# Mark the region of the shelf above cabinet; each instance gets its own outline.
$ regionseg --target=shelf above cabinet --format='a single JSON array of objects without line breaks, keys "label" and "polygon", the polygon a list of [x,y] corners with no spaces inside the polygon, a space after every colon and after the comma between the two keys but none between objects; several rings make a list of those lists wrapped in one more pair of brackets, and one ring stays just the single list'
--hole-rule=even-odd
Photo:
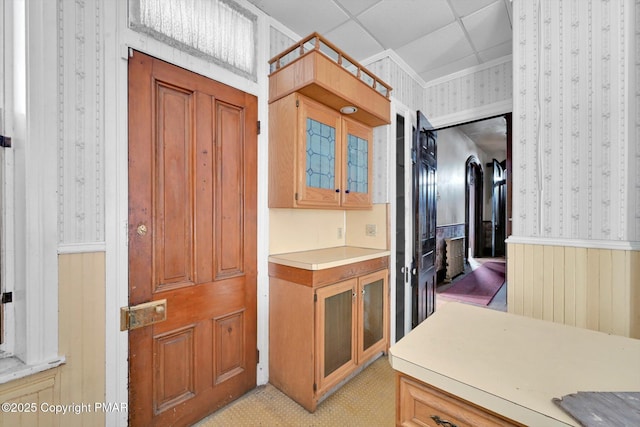
[{"label": "shelf above cabinet", "polygon": [[372,127],[390,124],[390,97],[391,87],[315,32],[296,44],[270,60],[271,73],[269,77],[269,104],[294,92],[299,92],[337,111],[346,106],[355,106],[358,110],[349,116],[353,119]]}]

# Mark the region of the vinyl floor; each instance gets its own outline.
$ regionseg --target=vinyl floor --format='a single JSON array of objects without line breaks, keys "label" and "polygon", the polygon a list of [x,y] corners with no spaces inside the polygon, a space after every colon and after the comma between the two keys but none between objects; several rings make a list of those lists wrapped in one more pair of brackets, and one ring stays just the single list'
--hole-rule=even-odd
[{"label": "vinyl floor", "polygon": [[314,413],[310,413],[270,384],[260,386],[196,424],[197,427],[284,426],[298,427],[307,426],[347,426],[390,427],[395,425],[395,390],[394,373],[386,356],[382,356],[322,402]]}]

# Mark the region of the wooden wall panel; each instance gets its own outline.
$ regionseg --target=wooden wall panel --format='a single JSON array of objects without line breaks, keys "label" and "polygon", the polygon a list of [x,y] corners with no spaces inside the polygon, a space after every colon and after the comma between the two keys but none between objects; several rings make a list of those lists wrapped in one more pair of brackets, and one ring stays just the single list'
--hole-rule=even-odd
[{"label": "wooden wall panel", "polygon": [[[622,269],[614,268],[612,271],[612,278],[611,309],[613,314],[611,328],[612,332],[617,335],[621,335],[625,332],[626,325],[625,318],[631,319],[631,305],[628,303],[634,304],[630,297],[630,288],[637,285],[638,282],[633,282],[629,281],[630,275],[630,269]],[[631,252],[625,251],[612,251],[612,265],[631,265]],[[620,284],[629,283],[630,287],[620,286]]]},{"label": "wooden wall panel", "polygon": [[630,336],[637,338],[640,338],[640,251],[635,251],[629,253],[631,268],[629,278],[629,283],[631,283],[630,295],[631,307],[630,305],[631,330]]},{"label": "wooden wall panel", "polygon": [[598,330],[599,322],[599,305],[600,291],[599,258],[599,250],[595,249],[587,249],[587,270],[586,293],[587,298],[586,311],[587,329]]},{"label": "wooden wall panel", "polygon": [[[60,403],[59,376],[59,369],[52,369],[21,379],[0,385],[0,401],[4,403],[27,405],[36,412],[13,412],[0,411],[0,426],[41,427],[56,427],[61,425],[60,420],[47,411],[50,405],[55,405]],[[45,411],[41,410],[43,403],[45,406]],[[35,408],[31,405],[35,404]]]},{"label": "wooden wall panel", "polygon": [[[105,257],[103,252],[95,253],[67,254],[59,256],[59,354],[66,357],[65,365],[0,385],[0,402],[36,403],[37,411],[32,414],[25,413],[19,414],[0,413],[0,426],[24,427],[75,426],[93,426],[100,427],[105,425],[105,412],[88,410],[86,405],[83,410],[81,405],[86,404],[92,409],[95,402],[105,402]],[[41,408],[44,404],[46,410],[51,405],[73,405],[67,407],[68,415],[55,415]]]},{"label": "wooden wall panel", "polygon": [[554,306],[553,293],[554,279],[553,274],[554,268],[553,247],[549,246],[543,246],[544,259],[542,265],[543,283],[540,284],[543,288],[542,312],[544,320],[553,321],[553,304]]},{"label": "wooden wall panel", "polygon": [[587,270],[588,250],[585,248],[576,248],[576,259],[574,267],[575,275],[575,289],[576,301],[575,306],[576,318],[576,322],[575,326],[587,328],[587,312],[586,308],[587,300],[587,294],[585,284],[587,280]]},{"label": "wooden wall panel", "polygon": [[537,284],[534,281],[533,275],[535,262],[534,259],[533,246],[524,246],[524,258],[523,297],[522,303],[523,305],[523,313],[528,316],[532,316],[533,312],[533,308],[532,304],[533,298],[533,290],[537,288]]},{"label": "wooden wall panel", "polygon": [[508,269],[508,310],[513,313],[618,335],[640,338],[640,251],[633,251],[606,249],[522,244],[509,244]]},{"label": "wooden wall panel", "polygon": [[559,263],[562,268],[554,268],[552,273],[553,279],[553,322],[564,323],[565,319],[565,307],[564,294],[565,290],[564,275],[565,256],[564,255],[564,247],[559,247],[555,246],[553,249],[553,259],[554,265]]},{"label": "wooden wall panel", "polygon": [[560,269],[558,270],[564,274],[562,278],[564,285],[564,294],[563,298],[564,304],[564,323],[570,325],[575,326],[576,322],[576,302],[575,295],[576,283],[575,278],[576,248],[566,247],[564,253],[564,269]]},{"label": "wooden wall panel", "polygon": [[[105,255],[101,252],[95,253],[69,254],[59,255],[59,353],[65,356],[67,363],[60,367],[60,404],[105,402]],[[94,411],[60,416],[62,426],[103,426],[105,422],[105,413]]]}]

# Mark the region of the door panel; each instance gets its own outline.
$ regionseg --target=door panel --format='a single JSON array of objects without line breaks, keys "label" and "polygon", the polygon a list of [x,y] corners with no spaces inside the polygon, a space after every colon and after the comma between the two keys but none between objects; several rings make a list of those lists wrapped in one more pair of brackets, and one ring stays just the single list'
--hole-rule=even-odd
[{"label": "door panel", "polygon": [[155,291],[177,286],[193,285],[193,279],[191,252],[191,232],[192,222],[191,195],[188,177],[190,166],[190,113],[195,103],[192,93],[174,89],[157,82],[155,88],[158,105],[156,116],[157,147],[155,147],[156,193],[164,196],[155,198],[155,209],[157,228],[157,233],[154,233],[157,264],[156,268]]},{"label": "door panel", "polygon": [[417,128],[414,134],[414,189],[415,231],[413,282],[412,310],[413,328],[434,312],[435,304],[436,271],[435,262],[436,234],[436,176],[437,160],[436,133],[424,115],[418,111]]},{"label": "door panel", "polygon": [[347,207],[353,206],[358,207],[371,205],[372,201],[370,185],[372,173],[372,150],[373,132],[371,128],[348,118],[344,118],[342,123],[344,136],[342,138],[343,146],[343,158],[345,158],[342,182],[341,187],[342,206]]},{"label": "door panel", "polygon": [[160,412],[190,398],[196,394],[195,381],[194,362],[195,358],[194,337],[194,328],[190,327],[185,329],[154,337],[155,373],[157,385],[155,389],[155,396],[156,406],[153,412]]},{"label": "door panel", "polygon": [[256,386],[256,130],[257,110],[255,97],[145,55],[135,52],[129,63],[129,246],[130,305],[166,298],[166,321],[129,331],[129,413],[131,425],[189,425]]},{"label": "door panel", "polygon": [[320,288],[316,291],[317,301],[315,319],[317,327],[316,344],[316,351],[318,356],[316,362],[316,382],[319,394],[324,393],[344,378],[346,372],[352,371],[356,365],[356,344],[357,339],[355,325],[357,321],[357,310],[355,306],[355,300],[357,285],[357,279],[352,279],[332,285]]},{"label": "door panel", "polygon": [[330,207],[340,206],[340,183],[342,158],[341,143],[340,139],[342,135],[341,118],[337,112],[322,104],[304,98],[299,100],[300,106],[298,110],[298,145],[297,149],[298,161],[304,166],[298,168],[297,184],[298,194],[297,205],[306,205]]},{"label": "door panel", "polygon": [[218,103],[216,116],[218,121],[216,125],[218,146],[215,169],[218,173],[216,184],[217,203],[215,211],[216,225],[216,230],[219,237],[216,241],[217,255],[214,259],[216,263],[216,279],[244,274],[244,231],[243,196],[244,192],[242,176],[244,175],[243,160],[245,155],[242,145],[234,143],[242,137],[243,118],[242,110],[234,106]]},{"label": "door panel", "polygon": [[235,375],[241,373],[244,369],[246,364],[244,346],[245,341],[244,330],[244,309],[242,311],[214,319],[214,341],[216,345],[217,353],[214,359],[214,384],[218,384]]}]

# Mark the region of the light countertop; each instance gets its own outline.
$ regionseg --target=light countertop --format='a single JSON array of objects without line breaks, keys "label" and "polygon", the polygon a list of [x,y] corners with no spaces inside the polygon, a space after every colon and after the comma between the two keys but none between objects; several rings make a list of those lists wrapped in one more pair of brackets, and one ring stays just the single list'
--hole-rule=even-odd
[{"label": "light countertop", "polygon": [[386,250],[346,246],[306,251],[278,254],[269,256],[269,262],[309,270],[319,270],[341,266],[357,262],[365,261],[381,257],[390,255],[390,251]]},{"label": "light countertop", "polygon": [[640,391],[640,340],[626,338],[458,303],[452,302],[440,306],[435,314],[430,317],[390,348],[390,361],[393,368],[398,371],[485,408],[527,425],[543,426],[580,425],[554,403],[551,399],[582,391]]}]

